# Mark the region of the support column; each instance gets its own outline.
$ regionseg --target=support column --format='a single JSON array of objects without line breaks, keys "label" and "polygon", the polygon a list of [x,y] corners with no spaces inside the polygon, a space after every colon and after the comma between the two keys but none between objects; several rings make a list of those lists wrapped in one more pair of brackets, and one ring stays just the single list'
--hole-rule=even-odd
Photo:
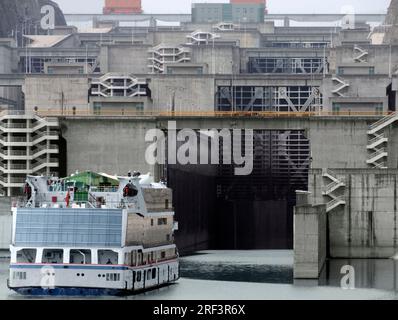
[{"label": "support column", "polygon": [[96,249],[91,249],[91,264],[98,264],[98,250]]},{"label": "support column", "polygon": [[69,264],[70,262],[70,249],[64,249],[63,259],[63,263],[65,264]]},{"label": "support column", "polygon": [[295,207],[294,218],[294,279],[318,279],[326,261],[327,246],[326,205],[322,205],[314,206],[306,204],[299,205]]}]

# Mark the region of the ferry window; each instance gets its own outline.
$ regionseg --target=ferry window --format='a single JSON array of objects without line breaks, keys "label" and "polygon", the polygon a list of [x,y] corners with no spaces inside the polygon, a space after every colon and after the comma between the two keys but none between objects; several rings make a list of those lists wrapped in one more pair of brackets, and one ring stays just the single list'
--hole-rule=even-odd
[{"label": "ferry window", "polygon": [[165,202],[165,208],[168,209],[169,209],[169,199],[166,199]]},{"label": "ferry window", "polygon": [[71,250],[70,253],[70,263],[75,264],[91,264],[91,251],[89,250]]},{"label": "ferry window", "polygon": [[151,280],[151,273],[149,269],[147,272],[147,280]]},{"label": "ferry window", "polygon": [[42,261],[43,263],[56,264],[62,264],[63,262],[63,250],[51,249],[47,249],[43,250],[43,256]]},{"label": "ferry window", "polygon": [[166,236],[166,240],[169,241],[170,241],[170,235],[168,233]]},{"label": "ferry window", "polygon": [[151,219],[151,226],[154,226],[154,221],[155,220]]},{"label": "ferry window", "polygon": [[13,279],[22,280],[26,280],[26,272],[14,272],[13,275]]},{"label": "ferry window", "polygon": [[167,218],[159,218],[158,221],[158,225],[167,225]]},{"label": "ferry window", "polygon": [[164,259],[166,258],[166,253],[165,252],[161,252],[161,258]]},{"label": "ferry window", "polygon": [[137,282],[141,282],[141,271],[140,271],[138,272],[137,273]]},{"label": "ferry window", "polygon": [[120,274],[114,273],[107,273],[106,276],[106,281],[120,281]]},{"label": "ferry window", "polygon": [[156,277],[156,269],[154,269],[156,268],[152,269],[152,279],[155,279]]},{"label": "ferry window", "polygon": [[36,249],[24,249],[20,251],[19,250],[17,257],[17,262],[20,263],[34,263],[36,258]]}]

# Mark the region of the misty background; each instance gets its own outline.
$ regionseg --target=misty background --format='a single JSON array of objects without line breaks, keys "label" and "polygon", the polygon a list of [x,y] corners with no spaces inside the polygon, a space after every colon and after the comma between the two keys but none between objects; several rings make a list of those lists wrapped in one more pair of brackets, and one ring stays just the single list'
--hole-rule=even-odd
[{"label": "misty background", "polygon": [[[356,13],[386,13],[391,0],[334,0],[330,1],[312,0],[268,0],[268,5],[269,13],[273,14],[284,13],[346,13],[344,8],[348,6],[352,6]],[[146,13],[190,13],[192,2],[205,2],[209,3],[216,2],[230,2],[226,0],[207,1],[174,0],[143,0],[143,8]],[[102,13],[102,9],[104,5],[104,0],[52,0],[59,4],[64,13]]]}]

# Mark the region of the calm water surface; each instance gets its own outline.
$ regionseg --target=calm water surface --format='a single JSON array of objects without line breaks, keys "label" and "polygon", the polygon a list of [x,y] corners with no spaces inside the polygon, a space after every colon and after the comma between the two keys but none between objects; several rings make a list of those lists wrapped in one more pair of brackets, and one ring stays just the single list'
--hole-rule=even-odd
[{"label": "calm water surface", "polygon": [[[330,261],[324,270],[321,279],[316,281],[294,281],[293,276],[293,251],[204,251],[181,259],[181,273],[182,277],[178,283],[161,289],[130,297],[120,297],[84,298],[85,299],[158,300],[214,300],[222,299],[241,300],[262,300],[285,299],[291,300],[302,299],[314,299],[318,300],[331,299],[396,299],[398,290],[398,263],[394,260],[336,260]],[[0,299],[48,299],[48,297],[24,297],[12,292],[7,289],[6,282],[8,275],[8,261],[4,259],[0,261]],[[356,269],[356,290],[344,290],[340,288],[341,275],[340,270],[343,265],[352,265]],[[50,298],[55,300],[64,298]],[[74,299],[83,299],[81,296]]]}]

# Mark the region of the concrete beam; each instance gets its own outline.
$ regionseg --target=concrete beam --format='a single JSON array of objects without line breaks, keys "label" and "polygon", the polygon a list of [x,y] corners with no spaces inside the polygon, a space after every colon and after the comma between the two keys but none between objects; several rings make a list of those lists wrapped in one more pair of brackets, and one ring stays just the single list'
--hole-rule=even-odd
[{"label": "concrete beam", "polygon": [[[191,14],[139,14],[127,15],[119,14],[115,15],[89,14],[66,14],[65,17],[68,23],[73,22],[87,22],[95,20],[100,21],[138,22],[155,20],[171,22],[179,22],[184,23],[191,22]],[[288,14],[269,14],[265,16],[265,21],[284,20],[284,21],[288,20],[300,22],[334,22],[342,20],[345,15],[343,14]],[[357,22],[384,22],[386,15],[384,14],[357,14],[355,16]]]},{"label": "concrete beam", "polygon": [[20,75],[16,74],[1,74],[0,77],[0,87],[20,87],[24,85],[25,81],[25,75],[21,74]]}]

